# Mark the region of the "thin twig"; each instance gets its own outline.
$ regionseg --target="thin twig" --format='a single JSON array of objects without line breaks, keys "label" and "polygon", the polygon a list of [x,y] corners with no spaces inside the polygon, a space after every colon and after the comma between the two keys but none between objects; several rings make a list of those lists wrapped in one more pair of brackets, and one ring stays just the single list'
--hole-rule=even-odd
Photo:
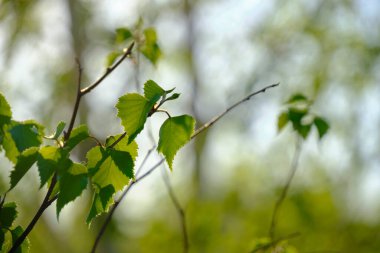
[{"label": "thin twig", "polygon": [[252,253],[259,252],[257,251],[268,249],[275,246],[280,242],[285,240],[292,239],[292,238],[300,236],[300,234],[299,232],[295,232],[295,233],[290,234],[286,236],[281,237],[268,243],[254,249],[250,252]]},{"label": "thin twig", "polygon": [[186,253],[189,251],[189,242],[187,230],[186,219],[186,214],[184,210],[180,204],[178,199],[174,192],[172,187],[168,176],[165,170],[165,166],[164,168],[163,166],[162,173],[163,180],[168,191],[170,198],[174,205],[176,209],[178,214],[179,214],[182,232],[183,238],[183,252]]},{"label": "thin twig", "polygon": [[[161,159],[159,162],[140,177],[134,181],[130,181],[129,185],[127,187],[119,198],[112,207],[96,238],[90,253],[95,253],[98,244],[108,225],[116,209],[127,193],[133,185],[147,176],[155,170],[165,159]],[[272,84],[251,94],[227,108],[225,112],[222,113],[205,124],[196,130],[194,134],[191,137],[193,140],[196,136],[210,127],[214,124],[230,111],[242,103],[249,100],[252,97],[260,93],[264,92],[268,89],[275,87],[279,85],[279,83],[275,84]]]},{"label": "thin twig", "polygon": [[125,131],[116,141],[111,144],[108,148],[112,148],[118,144],[127,134]]},{"label": "thin twig", "polygon": [[88,93],[95,88],[111,73],[129,56],[130,56],[134,45],[134,42],[131,43],[131,44],[125,51],[121,58],[112,66],[108,67],[103,75],[97,80],[92,84],[87,87],[82,89],[81,92],[82,95],[84,95]]},{"label": "thin twig", "polygon": [[301,143],[302,141],[300,136],[298,136],[296,144],[295,154],[294,154],[292,162],[291,167],[290,173],[282,191],[275,205],[272,216],[269,231],[269,237],[273,240],[275,237],[275,229],[277,221],[278,214],[282,204],[284,201],[286,197],[293,178],[295,174],[298,167],[299,159],[301,151]]},{"label": "thin twig", "polygon": [[108,225],[112,218],[113,214],[118,206],[125,197],[126,195],[133,186],[134,185],[146,177],[150,174],[165,161],[162,158],[160,161],[145,173],[140,177],[133,181],[131,180],[130,182],[123,192],[121,196],[117,199],[112,207],[109,212],[106,219],[103,224],[94,242],[93,246],[91,250],[91,253],[95,253],[98,244]]},{"label": "thin twig", "polygon": [[247,101],[254,96],[259,94],[262,93],[266,92],[267,89],[273,88],[279,85],[279,83],[277,83],[265,87],[257,91],[250,94],[244,98],[240,100],[228,108],[222,113],[215,117],[211,120],[196,130],[194,133],[191,137],[192,139],[202,132],[210,127],[215,123],[221,118],[224,116],[230,111],[239,105]]},{"label": "thin twig", "polygon": [[153,145],[151,149],[149,149],[142,162],[139,167],[136,171],[135,176],[136,177],[138,176],[142,169],[149,157],[155,149],[156,147],[156,145]]}]

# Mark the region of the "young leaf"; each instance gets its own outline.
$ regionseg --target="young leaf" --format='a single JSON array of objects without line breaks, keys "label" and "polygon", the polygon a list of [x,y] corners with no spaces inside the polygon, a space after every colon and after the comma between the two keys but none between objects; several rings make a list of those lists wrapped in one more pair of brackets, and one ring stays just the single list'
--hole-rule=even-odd
[{"label": "young leaf", "polygon": [[3,147],[9,160],[16,164],[17,158],[21,152],[28,148],[33,147],[39,147],[42,142],[43,131],[43,127],[37,123],[33,121],[29,121],[21,122],[12,121],[10,125],[5,126],[4,131]]},{"label": "young leaf", "polygon": [[319,139],[322,139],[323,137],[327,132],[329,128],[329,125],[326,120],[321,117],[315,117],[314,121],[314,125],[315,125],[318,131],[319,135]]},{"label": "young leaf", "polygon": [[117,29],[116,30],[116,35],[115,42],[120,44],[125,42],[129,39],[133,37],[133,35],[131,31],[127,28],[119,28]]},{"label": "young leaf", "polygon": [[[128,143],[128,139],[127,136],[124,138],[116,144],[113,148],[115,150],[127,152],[131,155],[133,161],[135,161],[138,154],[138,146],[136,142],[134,141],[133,141],[130,143]],[[122,134],[118,134],[120,135],[112,136],[108,137],[106,140],[106,146],[108,147],[114,143],[115,141],[119,139]]]},{"label": "young leaf", "polygon": [[41,181],[40,188],[42,188],[47,181],[51,178],[55,171],[64,171],[70,167],[70,161],[67,156],[68,156],[68,152],[60,148],[52,146],[44,146],[39,151],[39,155],[37,160],[37,164]]},{"label": "young leaf", "polygon": [[59,179],[60,185],[60,189],[57,201],[57,220],[59,217],[60,212],[65,205],[70,202],[74,200],[79,196],[80,196],[83,191],[86,187],[88,182],[87,177],[87,169],[84,165],[77,163],[72,163],[67,172],[61,174]]},{"label": "young leaf", "polygon": [[9,203],[5,203],[0,210],[0,227],[3,228],[10,228],[12,225],[17,216],[16,204],[15,202],[11,202]]},{"label": "young leaf", "polygon": [[166,93],[164,89],[161,88],[158,84],[151,80],[148,80],[144,85],[144,95],[147,100],[154,104],[155,103],[159,100],[161,96],[162,96]]},{"label": "young leaf", "polygon": [[0,252],[8,252],[12,246],[12,235],[10,230],[4,228],[4,230],[0,225]]},{"label": "young leaf", "polygon": [[0,138],[1,136],[2,130],[1,130],[4,124],[9,124],[12,116],[12,114],[10,106],[4,96],[0,92]]},{"label": "young leaf", "polygon": [[18,158],[14,169],[11,173],[10,178],[10,185],[11,183],[10,189],[14,188],[16,185],[21,179],[28,171],[36,161],[37,160],[39,148],[37,147],[32,147],[23,151]]},{"label": "young leaf", "polygon": [[170,96],[171,97],[166,98],[166,101],[173,100],[177,99],[178,97],[179,99],[180,93],[175,93]]},{"label": "young leaf", "polygon": [[45,137],[48,139],[57,140],[63,131],[66,125],[66,123],[62,121],[60,121],[57,126],[56,129],[55,133],[50,136]]},{"label": "young leaf", "polygon": [[151,61],[155,66],[157,62],[161,55],[161,51],[157,43],[157,38],[156,31],[152,28],[148,28],[144,30],[145,42],[143,46],[142,46],[140,50],[147,59]]},{"label": "young leaf", "polygon": [[115,105],[118,110],[117,116],[121,119],[121,123],[124,127],[125,130],[129,136],[128,143],[132,142],[135,138],[142,130],[146,121],[148,114],[152,108],[154,104],[146,99],[146,98],[138,94],[135,93],[131,94],[127,94],[119,98],[118,103]]},{"label": "young leaf", "polygon": [[77,145],[81,142],[88,138],[89,138],[90,135],[89,134],[88,129],[86,125],[81,125],[72,130],[70,136],[65,145],[65,149],[69,151],[70,151]]},{"label": "young leaf", "polygon": [[86,157],[88,161],[88,167],[92,182],[99,190],[109,185],[112,185],[115,191],[121,190],[124,186],[128,184],[129,178],[133,178],[133,171],[134,163],[131,155],[127,152],[120,151],[111,149],[110,151],[98,146],[93,148],[87,153]]},{"label": "young leaf", "polygon": [[86,221],[87,224],[90,225],[92,220],[99,215],[104,212],[108,212],[109,207],[113,204],[113,199],[112,197],[115,192],[115,191],[112,185],[109,185],[97,191],[94,195],[91,208],[87,218]]},{"label": "young leaf", "polygon": [[183,116],[172,117],[167,119],[163,124],[160,129],[159,136],[159,142],[157,150],[164,155],[167,162],[171,170],[173,161],[173,160],[178,150],[189,141],[194,131],[195,124],[195,120],[191,116],[187,115],[181,115]]},{"label": "young leaf", "polygon": [[288,113],[287,112],[283,112],[278,118],[278,132],[280,132],[281,131],[283,127],[285,127],[289,120],[288,115]]}]

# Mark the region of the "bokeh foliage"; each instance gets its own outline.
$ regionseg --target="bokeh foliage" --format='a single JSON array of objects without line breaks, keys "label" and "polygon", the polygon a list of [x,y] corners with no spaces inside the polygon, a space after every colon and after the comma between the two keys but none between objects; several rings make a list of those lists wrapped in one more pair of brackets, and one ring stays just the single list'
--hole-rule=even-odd
[{"label": "bokeh foliage", "polygon": [[[79,121],[90,125],[99,137],[109,135],[107,123],[115,121],[117,111],[112,107],[120,94],[141,87],[141,81],[158,76],[171,87],[173,82],[189,101],[182,106],[192,113],[191,100],[195,102],[200,123],[223,109],[232,100],[264,83],[281,82],[280,90],[244,107],[208,133],[198,136],[203,139],[178,160],[182,170],[172,174],[174,187],[186,209],[191,252],[249,252],[257,241],[268,236],[271,213],[288,171],[295,141],[290,126],[277,135],[277,117],[282,113],[280,105],[293,93],[302,92],[314,101],[313,109],[329,121],[331,129],[318,145],[314,137],[306,140],[300,163],[300,168],[280,214],[277,233],[283,237],[298,231],[299,236],[283,241],[301,252],[331,251],[336,252],[376,252],[380,251],[379,200],[374,195],[380,188],[369,179],[378,179],[380,144],[379,80],[380,6],[376,1],[343,0],[339,1],[266,1],[261,3],[233,1],[155,1],[133,5],[69,0],[59,2],[56,7],[61,16],[55,20],[46,14],[51,6],[44,1],[14,1],[0,2],[2,44],[0,88],[10,99],[13,111],[27,118],[37,118],[53,130],[60,120],[68,120],[74,100],[77,71],[74,59],[79,58],[84,66],[84,83],[93,80],[111,52],[121,49],[113,43],[123,34],[125,40],[133,38],[143,40],[144,34],[155,44],[156,35],[164,51],[151,55],[157,67],[152,67],[146,59],[134,57],[115,78],[106,83],[104,88],[83,103]],[[154,189],[135,198],[131,197],[117,216],[101,245],[100,252],[180,252],[182,247],[179,221],[157,173],[155,182],[140,186]],[[64,211],[59,223],[54,222],[55,210],[47,213],[30,236],[33,252],[87,252],[100,223],[95,222],[91,230],[86,229],[85,218],[91,199],[86,195],[74,204],[88,207]],[[23,193],[23,188],[14,193],[26,200],[18,206],[17,223],[26,224],[32,216],[41,197]],[[28,42],[40,54],[43,42],[58,51],[45,51],[33,69],[28,63]],[[1,189],[7,188],[10,165],[1,159]],[[88,142],[74,153],[81,159],[94,143]],[[35,193],[38,188],[37,175],[31,175],[27,184]],[[62,32],[52,40],[46,40],[45,30],[53,34],[55,27]],[[190,41],[185,38],[190,27],[184,24],[190,19],[193,30]],[[202,172],[197,180],[193,176],[196,165]],[[194,79],[198,82],[198,92],[192,97]],[[156,27],[157,35],[152,34],[148,27]],[[128,27],[130,34],[125,30],[113,31],[120,27]],[[29,80],[14,78],[25,74]],[[317,135],[317,130],[311,130],[311,135]],[[264,146],[260,135],[266,137]]]}]

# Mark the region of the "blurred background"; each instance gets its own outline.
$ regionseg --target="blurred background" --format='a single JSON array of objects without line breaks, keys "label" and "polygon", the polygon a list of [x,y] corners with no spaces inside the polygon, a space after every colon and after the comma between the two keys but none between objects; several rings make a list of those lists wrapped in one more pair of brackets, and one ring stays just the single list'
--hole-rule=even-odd
[{"label": "blurred background", "polygon": [[[185,211],[191,252],[249,252],[259,238],[267,237],[274,205],[289,174],[296,145],[296,135],[289,125],[278,134],[277,120],[289,95],[301,91],[315,102],[311,110],[326,119],[331,126],[327,135],[320,142],[315,129],[303,143],[297,171],[278,217],[276,233],[279,237],[300,233],[287,242],[295,252],[380,252],[380,2],[376,0],[309,1],[305,0],[282,1],[234,0],[128,0],[99,1],[81,0],[1,0],[0,5],[0,90],[7,99],[17,120],[35,119],[47,127],[46,132],[51,134],[60,120],[69,121],[74,103],[78,70],[74,59],[79,59],[84,70],[83,87],[91,83],[104,72],[107,55],[114,49],[115,28],[127,27],[139,34],[138,23],[156,29],[162,56],[155,66],[135,51],[132,59],[127,60],[102,84],[83,99],[77,123],[87,123],[93,136],[101,140],[123,131],[114,106],[120,96],[127,92],[141,92],[142,84],[151,78],[166,89],[175,87],[181,95],[179,100],[164,105],[174,115],[186,113],[195,116],[200,126],[244,96],[269,84],[280,82],[280,86],[260,95],[238,107],[180,151],[174,162],[174,170],[168,173],[173,189]],[[182,234],[179,216],[168,194],[162,175],[167,168],[160,168],[133,188],[122,203],[99,246],[99,252],[182,252]],[[55,214],[55,205],[49,208],[30,235],[31,252],[88,252],[104,219],[100,217],[88,228],[85,221],[91,202],[91,191],[87,192],[64,208],[58,223]],[[6,199],[17,201],[19,212],[17,223],[25,227],[35,213],[47,189],[38,190],[38,172],[34,167]],[[7,189],[12,164],[0,153],[0,191]],[[153,144],[146,130],[137,139],[139,146],[139,165]],[[165,120],[165,115],[149,118],[149,128],[157,142],[159,125]],[[83,161],[86,153],[95,143],[89,140],[74,152],[74,160]],[[148,170],[160,157],[154,153],[142,170]]]}]

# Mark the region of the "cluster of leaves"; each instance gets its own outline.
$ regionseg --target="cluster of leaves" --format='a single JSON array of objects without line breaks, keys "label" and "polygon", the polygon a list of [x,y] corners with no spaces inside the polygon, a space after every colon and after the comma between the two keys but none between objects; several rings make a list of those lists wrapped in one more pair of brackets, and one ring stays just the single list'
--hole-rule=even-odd
[{"label": "cluster of leaves", "polygon": [[[86,125],[81,125],[75,128],[68,134],[63,135],[66,123],[60,122],[57,126],[55,133],[46,137],[44,133],[44,127],[33,121],[18,122],[12,119],[11,109],[4,96],[0,94],[0,143],[5,152],[6,157],[15,165],[11,173],[9,191],[14,188],[34,164],[37,164],[40,180],[40,188],[46,185],[50,186],[54,181],[54,186],[48,202],[52,203],[56,200],[56,208],[57,220],[63,207],[80,196],[90,182],[94,191],[93,202],[87,218],[88,225],[98,215],[107,211],[114,202],[113,197],[116,192],[123,189],[130,181],[135,179],[134,172],[134,164],[139,151],[135,138],[143,129],[148,117],[161,110],[159,108],[167,101],[179,98],[179,93],[172,93],[174,89],[166,90],[150,79],[144,84],[144,95],[134,93],[126,94],[120,97],[116,105],[125,133],[115,135],[107,138],[105,144],[100,144],[89,150],[86,156],[87,160],[80,163],[73,162],[70,158],[71,151],[80,143],[91,136]],[[194,132],[195,120],[189,115],[171,117],[167,111],[168,117],[160,128],[159,137],[158,152],[163,154],[170,168],[172,169],[174,157],[179,149],[191,139]],[[3,249],[7,249],[22,231],[21,227],[12,228],[12,224],[17,215],[15,203],[6,203],[1,205],[0,214],[0,244]],[[44,138],[50,145],[44,145]],[[27,248],[27,240],[24,244]],[[51,145],[52,140],[56,143]]]},{"label": "cluster of leaves", "polygon": [[313,125],[315,126],[318,132],[320,140],[326,134],[329,128],[329,125],[325,119],[311,112],[312,101],[308,99],[305,95],[299,93],[290,97],[290,98],[286,103],[286,109],[280,115],[278,119],[278,130],[280,131],[290,122],[297,133],[305,139],[307,138]]},{"label": "cluster of leaves", "polygon": [[[155,29],[151,27],[142,29],[142,21],[140,20],[132,29],[125,27],[121,27],[116,29],[114,39],[114,43],[117,48],[133,41],[138,44],[138,50],[155,66],[162,54],[162,53],[157,41],[157,34]],[[112,65],[118,57],[124,53],[122,49],[117,49],[108,54],[106,61],[106,66],[108,67]]]}]

